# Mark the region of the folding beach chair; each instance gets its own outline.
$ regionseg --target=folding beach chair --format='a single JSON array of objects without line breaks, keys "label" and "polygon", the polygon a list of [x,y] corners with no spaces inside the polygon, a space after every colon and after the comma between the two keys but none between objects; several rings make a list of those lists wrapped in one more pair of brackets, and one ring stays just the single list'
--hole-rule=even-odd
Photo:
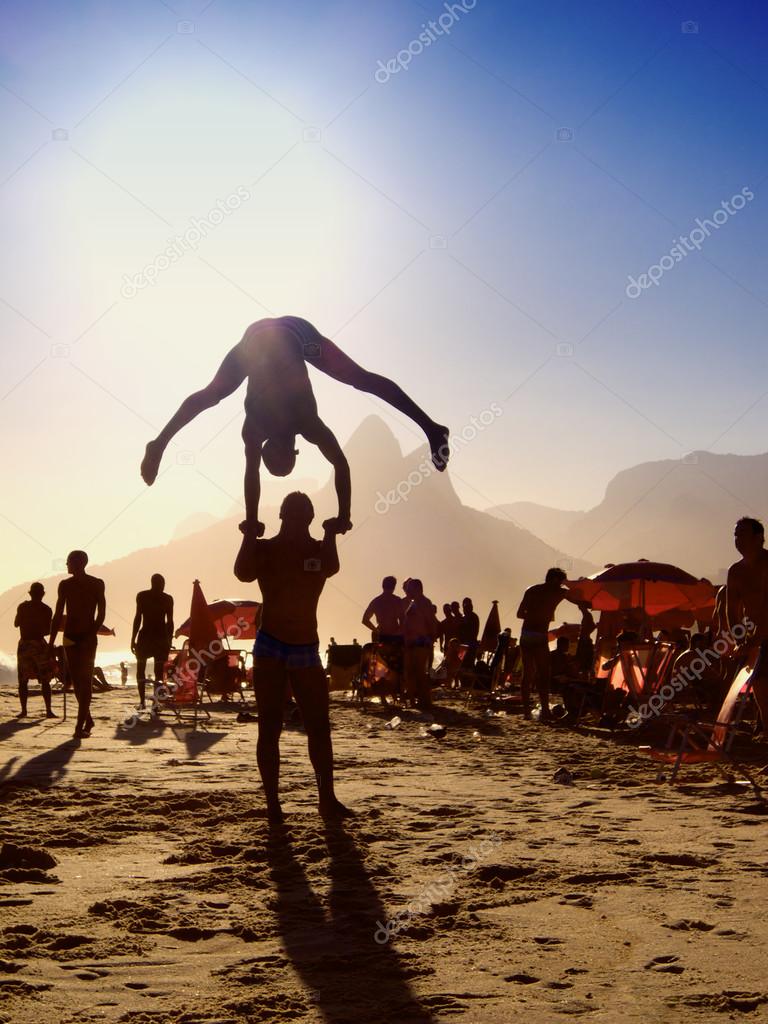
[{"label": "folding beach chair", "polygon": [[387,695],[400,696],[402,688],[403,662],[403,647],[397,645],[375,642],[364,645],[357,676],[353,683],[353,689],[362,703],[366,696],[379,695],[385,704]]},{"label": "folding beach chair", "polygon": [[722,772],[724,762],[733,767],[750,782],[757,796],[761,797],[760,788],[752,777],[732,755],[731,751],[737,731],[749,702],[752,686],[752,679],[757,656],[755,652],[742,668],[737,671],[714,723],[703,723],[675,715],[665,749],[639,748],[646,750],[654,761],[673,765],[669,781],[674,782],[682,765],[711,763]]},{"label": "folding beach chair", "polygon": [[203,681],[199,668],[187,667],[192,658],[187,642],[181,651],[171,652],[165,667],[165,684],[156,684],[154,709],[156,714],[160,715],[166,712],[173,714],[178,724],[192,724],[193,729],[197,728],[199,718],[201,714],[210,720],[210,714],[203,702]]},{"label": "folding beach chair", "polygon": [[242,687],[244,676],[239,650],[229,650],[205,666],[200,682],[202,692],[212,703],[215,696],[225,699],[234,693],[243,703],[244,699]]}]

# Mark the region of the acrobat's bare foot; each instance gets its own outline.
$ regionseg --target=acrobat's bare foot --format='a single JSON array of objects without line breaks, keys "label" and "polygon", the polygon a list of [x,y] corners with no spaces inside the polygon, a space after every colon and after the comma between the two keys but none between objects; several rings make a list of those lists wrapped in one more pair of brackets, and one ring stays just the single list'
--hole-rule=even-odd
[{"label": "acrobat's bare foot", "polygon": [[164,448],[158,441],[152,441],[147,444],[144,458],[142,462],[140,471],[143,479],[147,485],[152,485],[156,479],[158,474]]},{"label": "acrobat's bare foot", "polygon": [[319,812],[322,818],[327,822],[341,821],[341,820],[355,816],[354,812],[341,803],[335,796],[333,799],[321,801],[318,806]]},{"label": "acrobat's bare foot", "polygon": [[449,429],[447,426],[435,424],[433,428],[427,434],[430,446],[432,460],[435,467],[440,472],[444,471],[447,466],[450,455],[449,436]]},{"label": "acrobat's bare foot", "polygon": [[252,520],[246,519],[239,524],[239,528],[244,536],[252,536],[258,539],[258,538],[262,537],[265,531],[265,524],[257,520]]}]

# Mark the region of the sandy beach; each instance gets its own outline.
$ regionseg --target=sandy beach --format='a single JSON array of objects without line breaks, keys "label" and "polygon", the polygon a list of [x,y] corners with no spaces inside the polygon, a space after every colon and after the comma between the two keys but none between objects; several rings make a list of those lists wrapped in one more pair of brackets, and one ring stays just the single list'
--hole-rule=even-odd
[{"label": "sandy beach", "polygon": [[[764,905],[768,892],[764,810],[749,789],[726,782],[710,768],[690,769],[676,788],[656,782],[656,766],[630,745],[580,731],[553,729],[453,703],[437,712],[448,731],[441,741],[425,735],[424,723],[405,711],[396,731],[385,727],[393,712],[373,705],[364,711],[335,694],[333,711],[339,794],[358,814],[344,829],[323,827],[315,808],[303,733],[294,727],[283,735],[283,789],[289,824],[282,835],[270,835],[263,813],[253,752],[257,726],[221,709],[196,733],[163,722],[120,728],[133,693],[117,690],[95,697],[95,734],[77,745],[70,741],[72,721],[11,720],[16,708],[10,687],[2,691],[5,801],[2,826],[4,845],[1,864],[0,1015],[14,1024],[122,1021],[138,1024],[237,1024],[248,1022],[510,1021],[521,1015],[535,1024],[571,1017],[630,1022],[768,1018]],[[557,785],[552,776],[563,765],[573,774],[573,785]],[[400,926],[389,936],[382,929],[400,913]]]}]

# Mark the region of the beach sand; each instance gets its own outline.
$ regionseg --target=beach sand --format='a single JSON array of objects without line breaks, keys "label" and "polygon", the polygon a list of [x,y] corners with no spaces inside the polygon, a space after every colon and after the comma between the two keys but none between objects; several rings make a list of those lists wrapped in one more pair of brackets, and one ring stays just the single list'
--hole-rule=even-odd
[{"label": "beach sand", "polygon": [[[448,730],[443,740],[421,735],[425,727],[406,712],[396,731],[385,727],[393,712],[373,706],[367,712],[334,695],[333,714],[339,797],[358,813],[346,827],[325,829],[317,815],[303,732],[292,728],[283,735],[283,795],[289,826],[271,837],[263,815],[254,751],[257,726],[221,709],[196,733],[163,722],[120,728],[134,693],[117,690],[94,697],[94,736],[76,745],[70,741],[73,723],[34,718],[15,724],[16,697],[9,686],[1,694],[4,796],[2,839],[36,853],[4,847],[0,859],[0,1018],[14,1024],[123,1021],[139,1024],[237,1024],[241,1022],[506,1022],[518,1019],[537,1024],[578,1017],[601,1022],[768,1020],[766,814],[750,790],[723,781],[711,768],[688,770],[676,788],[656,781],[656,765],[630,745],[592,734],[525,723],[517,716],[489,717],[455,702],[438,713]],[[410,905],[413,912],[388,941],[380,926]],[[558,785],[552,777],[561,765],[573,772],[573,785]]]}]

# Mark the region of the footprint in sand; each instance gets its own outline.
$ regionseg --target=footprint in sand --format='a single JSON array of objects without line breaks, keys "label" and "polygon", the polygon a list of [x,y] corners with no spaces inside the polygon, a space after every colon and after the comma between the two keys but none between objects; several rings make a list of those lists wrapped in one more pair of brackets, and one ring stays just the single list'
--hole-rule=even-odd
[{"label": "footprint in sand", "polygon": [[662,955],[654,958],[643,965],[645,970],[651,970],[659,973],[682,974],[685,968],[679,964],[679,958],[675,955]]},{"label": "footprint in sand", "polygon": [[672,930],[709,932],[713,930],[716,926],[700,920],[684,919],[680,919],[673,922],[664,924],[663,927]]}]

